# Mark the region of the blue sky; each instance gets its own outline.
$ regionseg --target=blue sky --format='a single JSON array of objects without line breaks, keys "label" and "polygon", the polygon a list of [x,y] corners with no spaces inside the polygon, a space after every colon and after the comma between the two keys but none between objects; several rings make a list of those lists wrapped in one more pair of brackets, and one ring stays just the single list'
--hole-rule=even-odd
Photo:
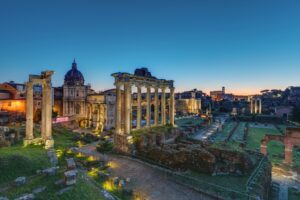
[{"label": "blue sky", "polygon": [[64,74],[70,69],[73,58],[75,57],[79,68],[84,75],[87,83],[91,83],[92,87],[98,90],[113,88],[113,80],[110,74],[118,71],[133,72],[136,67],[145,66],[149,68],[153,75],[162,78],[173,79],[178,90],[197,88],[206,91],[218,89],[225,85],[229,91],[241,94],[251,94],[267,88],[283,88],[293,85],[300,85],[300,1],[252,0],[139,0],[50,0],[0,0],[0,82],[12,80],[23,82],[27,80],[29,73],[38,73],[43,69],[54,69],[53,85],[57,86],[62,85]]}]

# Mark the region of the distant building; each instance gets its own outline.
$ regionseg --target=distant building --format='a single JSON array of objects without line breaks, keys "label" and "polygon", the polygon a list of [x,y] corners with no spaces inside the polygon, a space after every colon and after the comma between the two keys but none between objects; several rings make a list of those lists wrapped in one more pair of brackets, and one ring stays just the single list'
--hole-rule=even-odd
[{"label": "distant building", "polygon": [[280,118],[282,118],[286,120],[287,120],[291,117],[293,109],[293,107],[291,106],[277,106],[279,107],[275,107],[275,115]]},{"label": "distant building", "polygon": [[210,95],[213,101],[218,101],[222,100],[225,93],[225,87],[222,87],[222,90],[212,91],[211,90]]},{"label": "distant building", "polygon": [[203,92],[196,89],[193,89],[195,90],[180,92],[182,93],[176,93],[175,96],[175,105],[176,113],[179,115],[196,114],[200,114],[201,112],[201,99],[203,95]]},{"label": "distant building", "polygon": [[288,103],[291,105],[299,106],[300,108],[300,87],[291,87],[287,88],[289,89],[288,99]]},{"label": "distant building", "polygon": [[89,94],[90,86],[86,85],[84,85],[84,78],[82,74],[77,68],[77,64],[74,59],[73,64],[72,62],[72,67],[66,74],[64,79],[63,92],[63,114],[64,116],[81,117],[85,117],[85,112],[87,96]]}]

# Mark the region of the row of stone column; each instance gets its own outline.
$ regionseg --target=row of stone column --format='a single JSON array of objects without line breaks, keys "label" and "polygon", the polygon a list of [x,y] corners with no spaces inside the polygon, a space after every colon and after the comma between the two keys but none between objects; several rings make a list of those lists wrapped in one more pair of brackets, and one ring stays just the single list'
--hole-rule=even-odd
[{"label": "row of stone column", "polygon": [[253,114],[261,114],[262,110],[262,103],[261,99],[250,99],[250,113]]},{"label": "row of stone column", "polygon": [[100,117],[101,119],[100,113],[101,115],[101,109],[105,109],[106,108],[101,108],[101,105],[97,104],[88,104],[87,107],[86,117],[87,119],[87,125],[86,123],[87,128],[91,128],[93,125],[93,115],[96,111],[96,123],[95,130],[99,130],[103,129],[104,124],[103,123],[101,128],[100,125],[101,121]]},{"label": "row of stone column", "polygon": [[[42,138],[45,140],[52,140],[52,89],[51,84],[43,84],[42,89],[42,103],[41,128]],[[34,139],[33,132],[33,114],[34,116],[33,109],[33,83],[29,81],[26,85],[26,93],[27,91],[26,98],[26,140],[30,140]]]},{"label": "row of stone column", "polygon": [[[132,85],[128,81],[124,83],[116,83],[116,132],[120,134],[122,133],[129,134],[131,130],[131,125],[132,117],[131,119],[132,111]],[[154,95],[154,126],[162,125],[166,125],[166,92],[165,94],[166,87],[161,87],[161,124],[159,124],[159,102],[158,93],[159,87],[154,87],[155,90]],[[142,85],[137,85],[137,116],[136,123],[137,121],[136,129],[140,129],[141,127],[142,110],[141,101],[142,100],[141,95],[142,94],[141,89]],[[151,127],[151,86],[147,84],[146,103],[147,103],[146,108],[146,127]],[[170,124],[174,125],[174,89],[172,86],[170,89],[170,101],[169,114]],[[124,118],[125,124],[123,131],[121,126],[122,120],[122,101],[121,86],[124,85],[125,115],[125,120]]]}]

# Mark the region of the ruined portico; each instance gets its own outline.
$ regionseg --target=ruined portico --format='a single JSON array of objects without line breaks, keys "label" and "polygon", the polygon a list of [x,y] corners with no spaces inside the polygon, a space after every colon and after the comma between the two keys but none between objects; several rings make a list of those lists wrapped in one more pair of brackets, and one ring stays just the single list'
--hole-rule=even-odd
[{"label": "ruined portico", "polygon": [[[140,69],[136,69],[135,74],[123,73],[115,73],[111,75],[115,78],[116,94],[116,113],[115,136],[115,148],[123,152],[128,152],[128,143],[130,143],[130,135],[132,128],[132,88],[134,85],[137,89],[137,103],[136,126],[136,130],[143,128],[148,128],[156,126],[163,126],[167,124],[174,125],[174,115],[175,111],[174,104],[174,88],[172,80],[158,79],[152,76],[150,72],[145,68]],[[146,88],[146,126],[142,128],[142,108],[141,104],[142,98],[142,87]],[[151,111],[151,89],[154,89],[154,124],[151,123],[152,116]],[[166,89],[170,89],[169,110],[169,117],[167,120],[166,109]],[[161,91],[161,101],[159,105],[159,90]],[[159,116],[159,106],[161,111]],[[123,90],[124,92],[122,96]]]},{"label": "ruined portico", "polygon": [[[53,99],[52,90],[51,77],[54,72],[52,71],[44,71],[39,75],[30,75],[29,80],[26,84],[26,137],[24,140],[24,146],[34,143],[38,142],[44,142],[46,150],[53,147],[54,143],[52,136],[52,107]],[[33,129],[33,91],[33,85],[42,85],[42,98],[41,131],[41,138],[34,138]]]},{"label": "ruined portico", "polygon": [[261,114],[262,112],[262,102],[261,98],[257,97],[253,97],[251,98],[250,99],[250,113],[253,114]]}]

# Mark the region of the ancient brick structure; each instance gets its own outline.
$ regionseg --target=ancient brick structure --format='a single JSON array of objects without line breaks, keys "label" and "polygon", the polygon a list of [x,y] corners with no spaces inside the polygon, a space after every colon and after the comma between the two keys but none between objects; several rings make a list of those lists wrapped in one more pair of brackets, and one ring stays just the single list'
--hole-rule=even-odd
[{"label": "ancient brick structure", "polygon": [[300,128],[287,128],[285,134],[286,135],[267,135],[262,139],[261,144],[261,153],[262,153],[266,155],[267,153],[267,144],[268,142],[273,140],[280,141],[285,145],[285,163],[290,164],[292,163],[293,154],[292,151],[294,146],[296,145],[300,145]]}]

